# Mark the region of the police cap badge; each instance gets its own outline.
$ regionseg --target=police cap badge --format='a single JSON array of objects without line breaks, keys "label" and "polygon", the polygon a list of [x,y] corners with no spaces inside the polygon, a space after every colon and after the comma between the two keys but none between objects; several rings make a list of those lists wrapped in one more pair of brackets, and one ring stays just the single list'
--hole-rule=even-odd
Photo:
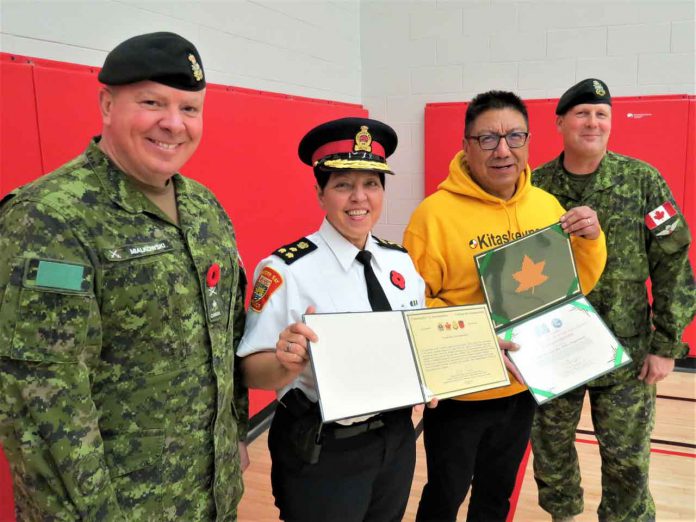
[{"label": "police cap badge", "polygon": [[397,135],[391,127],[379,121],[365,118],[356,118],[352,117],[333,120],[322,124],[310,130],[302,139],[299,145],[298,151],[300,159],[306,164],[327,172],[345,170],[357,170],[374,171],[380,173],[393,174],[385,159],[393,153],[397,145]]}]

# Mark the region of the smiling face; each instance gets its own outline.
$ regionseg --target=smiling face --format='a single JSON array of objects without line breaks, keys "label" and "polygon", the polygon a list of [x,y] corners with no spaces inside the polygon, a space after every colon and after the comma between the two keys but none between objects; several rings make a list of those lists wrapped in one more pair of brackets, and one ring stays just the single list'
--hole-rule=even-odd
[{"label": "smiling face", "polygon": [[[527,165],[529,149],[529,140],[520,148],[511,149],[504,138],[500,139],[497,147],[493,150],[482,150],[477,140],[464,138],[463,146],[471,176],[478,185],[488,193],[505,200],[510,199],[515,192],[515,187],[521,173]],[[510,108],[492,109],[480,114],[467,131],[468,136],[478,136],[490,134],[506,135],[513,131],[528,132],[524,117],[518,110]]]},{"label": "smiling face", "polygon": [[188,161],[200,143],[203,124],[202,115],[205,90],[193,92],[173,88],[156,82],[146,81],[128,85],[103,88],[100,94],[100,104],[103,121],[102,138],[98,145],[125,173],[148,185],[160,187]]},{"label": "smiling face", "polygon": [[359,249],[363,249],[369,233],[377,222],[382,210],[384,191],[378,174],[370,171],[348,171],[344,172],[332,172],[326,186],[321,190],[317,185],[317,194],[321,208],[326,212],[326,218],[339,233]]},{"label": "smiling face", "polygon": [[563,137],[565,154],[580,158],[587,159],[602,158],[606,151],[611,129],[611,106],[607,104],[580,104],[571,108],[563,115],[557,118],[557,129]]}]

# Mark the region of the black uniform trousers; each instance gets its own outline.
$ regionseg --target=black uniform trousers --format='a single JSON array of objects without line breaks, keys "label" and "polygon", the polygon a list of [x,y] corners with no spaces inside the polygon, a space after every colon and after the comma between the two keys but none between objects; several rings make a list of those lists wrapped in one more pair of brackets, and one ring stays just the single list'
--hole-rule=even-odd
[{"label": "black uniform trousers", "polygon": [[440,402],[437,408],[424,410],[424,443],[426,451],[428,481],[423,490],[416,521],[454,521],[471,485],[471,495],[466,521],[471,522],[505,522],[510,506],[509,499],[514,489],[518,467],[527,447],[536,404],[530,393],[524,392],[512,396],[496,399],[473,401],[446,400]]},{"label": "black uniform trousers", "polygon": [[276,505],[280,511],[280,519],[292,522],[348,522],[371,521],[378,522],[401,521],[408,501],[415,464],[415,437],[410,408],[384,413],[380,416],[385,426],[347,438],[337,439],[331,435],[331,426],[325,428],[319,462],[310,465],[297,457],[289,436],[295,417],[283,406],[279,404],[269,431],[269,447],[272,459],[271,482]]}]

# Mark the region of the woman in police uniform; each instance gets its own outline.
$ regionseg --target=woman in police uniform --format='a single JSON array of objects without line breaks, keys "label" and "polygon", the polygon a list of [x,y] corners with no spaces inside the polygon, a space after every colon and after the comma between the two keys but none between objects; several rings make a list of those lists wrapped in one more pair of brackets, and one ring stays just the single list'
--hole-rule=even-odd
[{"label": "woman in police uniform", "polygon": [[269,434],[273,493],[282,519],[309,521],[378,521],[401,520],[406,507],[415,463],[415,440],[410,408],[324,425],[318,433],[321,423],[312,371],[308,362],[307,343],[319,341],[313,331],[301,322],[302,313],[351,312],[424,307],[424,284],[403,247],[377,238],[370,233],[383,207],[385,174],[392,174],[385,160],[396,148],[397,138],[392,128],[378,121],[361,118],[346,118],[325,123],[309,131],[298,146],[301,160],[314,168],[318,201],[326,216],[317,232],[282,247],[260,262],[255,272],[255,286],[247,320],[246,332],[238,350],[249,387],[276,390],[279,402]]}]

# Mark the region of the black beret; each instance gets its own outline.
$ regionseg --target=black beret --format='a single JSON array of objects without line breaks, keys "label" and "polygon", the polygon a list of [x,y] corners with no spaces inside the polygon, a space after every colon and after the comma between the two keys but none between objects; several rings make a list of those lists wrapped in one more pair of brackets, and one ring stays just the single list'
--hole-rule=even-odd
[{"label": "black beret", "polygon": [[611,96],[607,85],[603,81],[596,79],[590,78],[581,81],[567,90],[560,98],[555,111],[559,116],[564,114],[573,107],[580,104],[606,104],[611,105]]},{"label": "black beret", "polygon": [[176,34],[168,32],[156,32],[133,37],[116,46],[107,56],[103,67],[98,76],[99,81],[107,85],[124,85],[149,80],[182,90],[197,91],[204,89],[206,85],[200,54],[192,43]]},{"label": "black beret", "polygon": [[301,162],[324,171],[351,170],[362,170],[393,174],[390,168],[386,162],[386,158],[392,154],[396,148],[398,140],[395,131],[388,125],[373,119],[352,117],[333,120],[322,124],[310,130],[302,139],[299,145],[298,152]]}]

